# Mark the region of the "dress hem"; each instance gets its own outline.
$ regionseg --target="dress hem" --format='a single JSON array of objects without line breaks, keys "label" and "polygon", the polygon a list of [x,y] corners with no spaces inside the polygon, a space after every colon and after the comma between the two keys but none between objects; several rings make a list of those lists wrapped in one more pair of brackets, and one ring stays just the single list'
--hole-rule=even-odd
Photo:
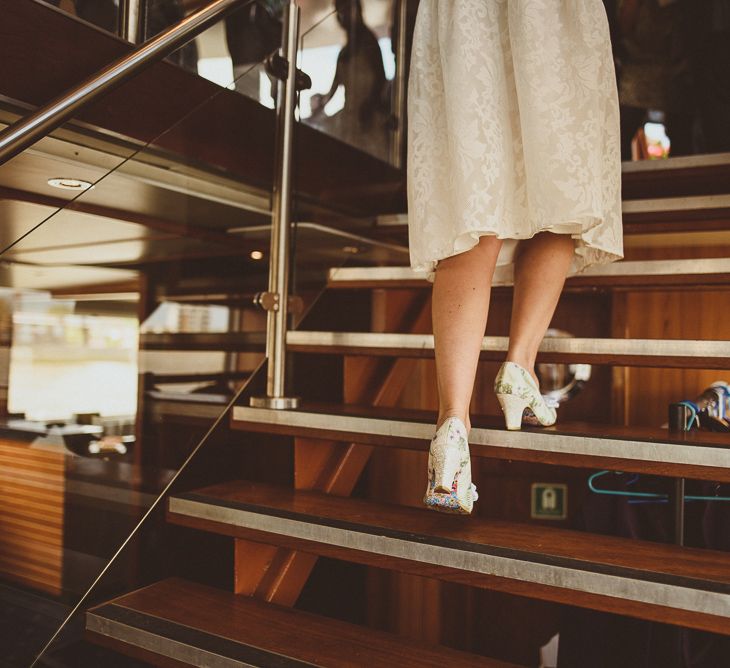
[{"label": "dress hem", "polygon": [[496,267],[513,264],[517,243],[533,237],[539,233],[548,232],[559,234],[570,234],[576,242],[573,261],[568,273],[569,276],[579,273],[594,264],[606,264],[623,259],[623,254],[588,241],[583,237],[586,233],[604,222],[603,217],[585,216],[573,221],[547,226],[534,230],[532,234],[520,237],[502,234],[496,229],[476,229],[461,233],[454,239],[451,252],[436,259],[411,263],[411,269],[417,272],[425,272],[428,282],[434,282],[436,266],[440,260],[468,251],[477,245],[482,236],[495,236],[499,239],[517,242],[506,249],[503,247],[498,258]]}]

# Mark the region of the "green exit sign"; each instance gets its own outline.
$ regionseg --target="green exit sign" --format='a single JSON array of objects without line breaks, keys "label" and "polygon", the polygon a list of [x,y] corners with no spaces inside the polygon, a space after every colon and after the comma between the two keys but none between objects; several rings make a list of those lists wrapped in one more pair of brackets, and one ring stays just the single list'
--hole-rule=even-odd
[{"label": "green exit sign", "polygon": [[534,519],[565,519],[567,516],[567,485],[558,483],[542,483],[538,482],[531,485],[531,517]]}]

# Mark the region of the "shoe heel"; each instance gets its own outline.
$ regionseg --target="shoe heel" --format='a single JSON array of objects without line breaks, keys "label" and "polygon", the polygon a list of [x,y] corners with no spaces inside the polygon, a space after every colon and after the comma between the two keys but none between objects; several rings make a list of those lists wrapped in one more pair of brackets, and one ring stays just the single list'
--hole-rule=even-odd
[{"label": "shoe heel", "polygon": [[521,428],[523,414],[525,409],[528,405],[528,401],[521,397],[511,394],[496,394],[505,417],[506,427],[509,430],[520,430]]},{"label": "shoe heel", "polygon": [[443,458],[439,458],[434,464],[434,478],[435,482],[434,493],[444,493],[451,494],[454,480],[460,468],[460,453],[454,448],[449,448],[444,453]]}]

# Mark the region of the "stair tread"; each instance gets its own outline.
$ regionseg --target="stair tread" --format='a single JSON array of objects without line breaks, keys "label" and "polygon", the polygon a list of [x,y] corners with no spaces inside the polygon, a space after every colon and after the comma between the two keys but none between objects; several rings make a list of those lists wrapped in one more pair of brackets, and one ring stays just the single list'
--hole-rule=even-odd
[{"label": "stair tread", "polygon": [[[577,468],[593,468],[730,483],[730,442],[725,434],[702,431],[674,434],[662,428],[560,421],[548,428],[524,426],[518,431],[506,430],[502,416],[477,416],[472,416],[472,427],[469,438],[471,456],[523,461]],[[240,405],[233,408],[230,424],[232,428],[255,433],[267,433],[310,439],[325,439],[337,442],[426,451],[434,433],[436,411],[343,404],[320,404],[304,402],[296,409],[278,410]]]},{"label": "stair tread", "polygon": [[[625,236],[640,234],[655,234],[670,231],[727,231],[729,222],[727,217],[730,212],[730,194],[724,192],[714,194],[667,196],[655,197],[624,198],[622,202],[622,227]],[[375,229],[395,240],[408,235],[408,212],[377,216]]]},{"label": "stair tread", "polygon": [[196,656],[190,647],[240,661],[240,665],[301,666],[310,665],[339,667],[360,665],[441,666],[444,661],[462,662],[456,665],[470,665],[497,668],[509,668],[512,664],[439,646],[429,646],[377,630],[231,593],[177,578],[171,578],[117,598],[87,612],[87,629],[94,634],[114,639],[119,625],[131,629],[164,637],[166,641],[153,644],[159,652],[170,651],[171,644],[178,643],[187,646],[185,656]]},{"label": "stair tread", "polygon": [[[643,260],[625,260],[605,265],[595,265],[578,274],[567,277],[565,289],[602,286],[608,289],[622,286],[645,287],[657,285],[687,284],[692,285],[715,284],[726,284],[730,278],[730,259],[723,257],[707,258]],[[406,265],[389,265],[385,266],[351,266],[331,268],[329,272],[328,287],[338,289],[404,286],[430,288],[431,284],[427,281],[425,272],[416,272]],[[512,267],[497,267],[493,281],[493,287],[504,288],[513,284]]]},{"label": "stair tread", "polygon": [[500,555],[512,559],[561,566],[572,569],[617,575],[730,594],[730,555],[724,552],[590,533],[569,529],[469,516],[442,515],[426,509],[392,505],[370,500],[330,495],[319,492],[296,490],[247,481],[237,481],[210,486],[193,492],[175,495],[171,501],[170,514],[174,522],[175,507],[185,508],[178,500],[189,501],[314,524],[337,527],[348,531],[379,535],[412,542],[450,547],[463,551]]},{"label": "stair tread", "polygon": [[[523,425],[522,432],[534,434],[559,435],[615,440],[625,440],[664,443],[715,448],[730,451],[730,442],[725,434],[703,431],[696,431],[681,433],[671,433],[665,428],[646,426],[631,426],[584,422],[563,422],[559,420],[552,427],[534,427]],[[271,409],[270,413],[278,426],[286,425],[286,414],[306,413],[359,418],[366,418],[372,422],[404,421],[424,426],[424,438],[432,438],[437,415],[436,411],[432,410],[350,404],[334,404],[304,401],[297,408],[283,412]],[[478,444],[477,434],[479,430],[496,430],[504,433],[505,437],[516,434],[505,430],[503,416],[483,415],[471,415],[470,443]],[[255,426],[254,422],[240,417],[248,414],[257,415],[270,409],[251,409],[247,406],[236,406],[234,410],[234,422],[246,422],[247,427]],[[422,445],[427,450],[427,442]]]},{"label": "stair tread", "polygon": [[[608,338],[553,337],[544,339],[538,352],[538,361],[577,361],[594,363],[645,366],[708,368],[726,369],[730,364],[730,342],[722,340]],[[394,332],[318,331],[308,330],[292,330],[287,333],[287,346],[290,351],[358,355],[377,355],[407,357],[434,357],[434,339],[432,334],[419,334]],[[484,360],[501,361],[508,349],[509,338],[505,336],[485,336],[482,341],[480,358]]]}]

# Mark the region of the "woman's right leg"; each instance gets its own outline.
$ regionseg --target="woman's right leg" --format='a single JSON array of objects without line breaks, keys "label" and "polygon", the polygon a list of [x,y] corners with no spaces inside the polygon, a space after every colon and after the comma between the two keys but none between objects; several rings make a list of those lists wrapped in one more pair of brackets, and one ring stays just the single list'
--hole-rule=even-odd
[{"label": "woman's right leg", "polygon": [[447,417],[455,416],[460,418],[469,430],[469,408],[481,345],[485,331],[489,306],[492,279],[502,241],[493,236],[482,236],[477,245],[468,251],[440,260],[436,267],[432,296],[432,320],[435,344],[435,356],[439,403],[438,428]]}]

